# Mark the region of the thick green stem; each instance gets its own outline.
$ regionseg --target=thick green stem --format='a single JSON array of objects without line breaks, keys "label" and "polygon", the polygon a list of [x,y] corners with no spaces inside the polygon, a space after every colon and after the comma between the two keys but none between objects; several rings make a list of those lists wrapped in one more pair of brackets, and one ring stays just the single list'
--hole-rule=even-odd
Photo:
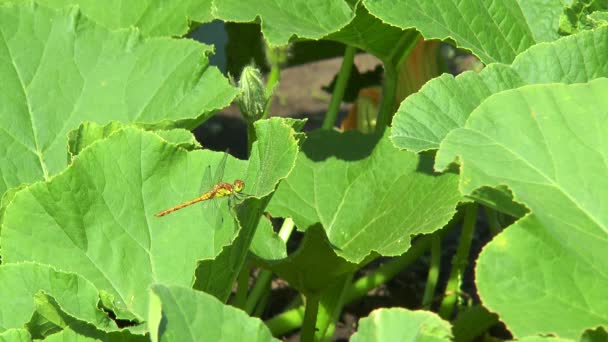
[{"label": "thick green stem", "polygon": [[287,242],[289,238],[292,233],[295,226],[295,224],[292,218],[286,218],[283,223],[283,224],[280,229],[278,234],[281,239],[285,242]]},{"label": "thick green stem", "polygon": [[289,332],[296,329],[301,326],[304,318],[304,306],[300,306],[293,309],[284,312],[274,317],[269,320],[265,321],[266,326],[269,328],[273,336],[280,336],[284,335]]},{"label": "thick green stem", "polygon": [[491,234],[494,236],[498,234],[502,229],[499,221],[498,218],[496,210],[486,206],[484,206],[484,211],[486,215]]},{"label": "thick green stem", "polygon": [[392,259],[388,262],[382,265],[372,273],[359,279],[353,283],[345,299],[345,303],[350,303],[366,295],[370,290],[375,288],[380,285],[385,283],[391,279],[406,267],[410,265],[428,250],[431,240],[431,236],[425,236],[416,241],[416,243],[404,254],[398,257]]},{"label": "thick green stem", "polygon": [[[431,242],[431,236],[425,236],[416,241],[407,253],[395,258],[384,264],[367,276],[360,278],[352,284],[350,288],[344,297],[344,304],[349,304],[363,297],[372,289],[390,280],[402,270],[406,267],[411,264],[427,251]],[[270,319],[265,322],[274,336],[281,336],[301,326],[304,314],[304,307],[300,306],[284,312]]]},{"label": "thick green stem", "polygon": [[344,56],[341,67],[336,80],[328,110],[325,117],[322,125],[322,129],[331,129],[335,124],[340,107],[348,82],[351,72],[352,66],[354,62],[354,57],[356,52],[356,48],[352,46],[346,46]]},{"label": "thick green stem", "polygon": [[383,132],[386,128],[391,123],[394,110],[394,105],[398,74],[394,65],[384,62],[384,76],[382,96],[376,126],[376,132]]},{"label": "thick green stem", "polygon": [[432,235],[431,250],[431,263],[429,269],[425,290],[422,303],[422,307],[427,310],[430,309],[436,289],[440,269],[441,261],[441,236],[437,234]]},{"label": "thick green stem", "polygon": [[238,276],[237,281],[237,285],[238,283],[236,294],[234,298],[233,305],[236,307],[243,309],[245,305],[247,298],[248,289],[249,283],[250,269],[247,265],[241,269],[241,271]]},{"label": "thick green stem", "polygon": [[[259,275],[254,285],[248,298],[245,306],[245,311],[250,314],[252,313],[254,309],[258,306],[258,301],[265,296],[270,289],[269,285],[272,280],[273,273],[268,270],[262,270]],[[281,239],[286,242],[289,238],[294,228],[294,221],[290,218],[286,218],[278,234]]]},{"label": "thick green stem", "polygon": [[439,313],[442,318],[450,320],[453,312],[459,295],[462,276],[467,265],[470,249],[472,239],[476,223],[478,206],[475,202],[467,205],[461,234],[456,254],[453,259],[451,273],[446,287],[445,296],[440,306]]},{"label": "thick green stem", "polygon": [[271,283],[273,274],[270,270],[262,270],[258,276],[244,307],[244,310],[250,315],[256,307],[261,298],[270,290],[269,284]]},{"label": "thick green stem", "polygon": [[316,330],[316,321],[318,312],[319,304],[319,295],[310,295],[306,298],[304,320],[302,325],[301,334],[301,342],[313,342]]},{"label": "thick green stem", "polygon": [[329,286],[324,289],[320,297],[320,301],[317,318],[315,337],[315,341],[323,341],[328,334],[329,333],[333,335],[333,332],[328,332],[338,319],[339,315],[342,311],[346,294],[352,282],[353,273],[349,273],[341,276]]},{"label": "thick green stem", "polygon": [[257,306],[256,304],[255,308],[251,314],[251,316],[256,317],[261,317],[264,312],[265,309],[271,294],[271,287],[270,283],[269,283],[263,294],[261,299],[257,302]]}]

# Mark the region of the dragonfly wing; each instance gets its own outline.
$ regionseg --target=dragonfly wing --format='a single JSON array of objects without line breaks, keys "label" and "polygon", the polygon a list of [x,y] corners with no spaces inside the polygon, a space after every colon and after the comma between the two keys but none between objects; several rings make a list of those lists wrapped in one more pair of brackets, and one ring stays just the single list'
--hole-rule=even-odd
[{"label": "dragonfly wing", "polygon": [[217,184],[222,181],[223,176],[227,160],[228,154],[226,151],[218,164],[213,179],[213,185]]},{"label": "dragonfly wing", "polygon": [[[214,228],[217,226],[217,217],[220,217],[219,212],[219,208],[217,202],[218,201],[214,199],[204,200],[201,206],[202,213],[204,221],[209,225]],[[212,173],[211,169],[211,165],[208,165],[203,176],[201,184],[200,194],[206,193],[212,189],[214,185],[211,175]]]}]

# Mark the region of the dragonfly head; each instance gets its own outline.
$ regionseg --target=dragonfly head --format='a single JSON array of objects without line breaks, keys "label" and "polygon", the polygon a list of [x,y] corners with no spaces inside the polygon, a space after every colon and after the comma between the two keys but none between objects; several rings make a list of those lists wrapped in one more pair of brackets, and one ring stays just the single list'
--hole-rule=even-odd
[{"label": "dragonfly head", "polygon": [[242,180],[236,179],[234,182],[234,191],[238,193],[242,191],[244,188],[245,184]]}]

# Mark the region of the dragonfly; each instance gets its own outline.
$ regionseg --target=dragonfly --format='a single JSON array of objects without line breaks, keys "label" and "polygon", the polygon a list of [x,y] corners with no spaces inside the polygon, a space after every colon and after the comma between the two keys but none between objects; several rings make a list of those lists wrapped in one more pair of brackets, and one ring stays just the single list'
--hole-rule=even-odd
[{"label": "dragonfly", "polygon": [[[210,189],[203,193],[198,197],[162,211],[155,214],[156,217],[161,217],[202,201],[211,200],[224,197],[229,197],[231,203],[236,199],[241,199],[248,196],[242,193],[245,186],[244,180],[239,179],[235,179],[233,183],[223,182],[222,179],[225,166],[227,159],[228,153],[224,153],[224,155],[218,166],[213,182],[209,179],[211,174],[211,166],[209,166],[205,175],[203,183],[203,186],[210,184],[215,184]],[[214,206],[215,206],[214,210],[218,207],[216,202]]]}]

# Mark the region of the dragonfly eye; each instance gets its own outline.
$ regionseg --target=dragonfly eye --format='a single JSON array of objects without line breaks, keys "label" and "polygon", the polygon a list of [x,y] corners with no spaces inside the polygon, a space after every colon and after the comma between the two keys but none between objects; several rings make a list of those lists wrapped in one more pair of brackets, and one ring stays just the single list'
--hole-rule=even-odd
[{"label": "dragonfly eye", "polygon": [[239,192],[241,192],[244,188],[245,185],[243,181],[238,179],[234,181],[234,191]]}]

